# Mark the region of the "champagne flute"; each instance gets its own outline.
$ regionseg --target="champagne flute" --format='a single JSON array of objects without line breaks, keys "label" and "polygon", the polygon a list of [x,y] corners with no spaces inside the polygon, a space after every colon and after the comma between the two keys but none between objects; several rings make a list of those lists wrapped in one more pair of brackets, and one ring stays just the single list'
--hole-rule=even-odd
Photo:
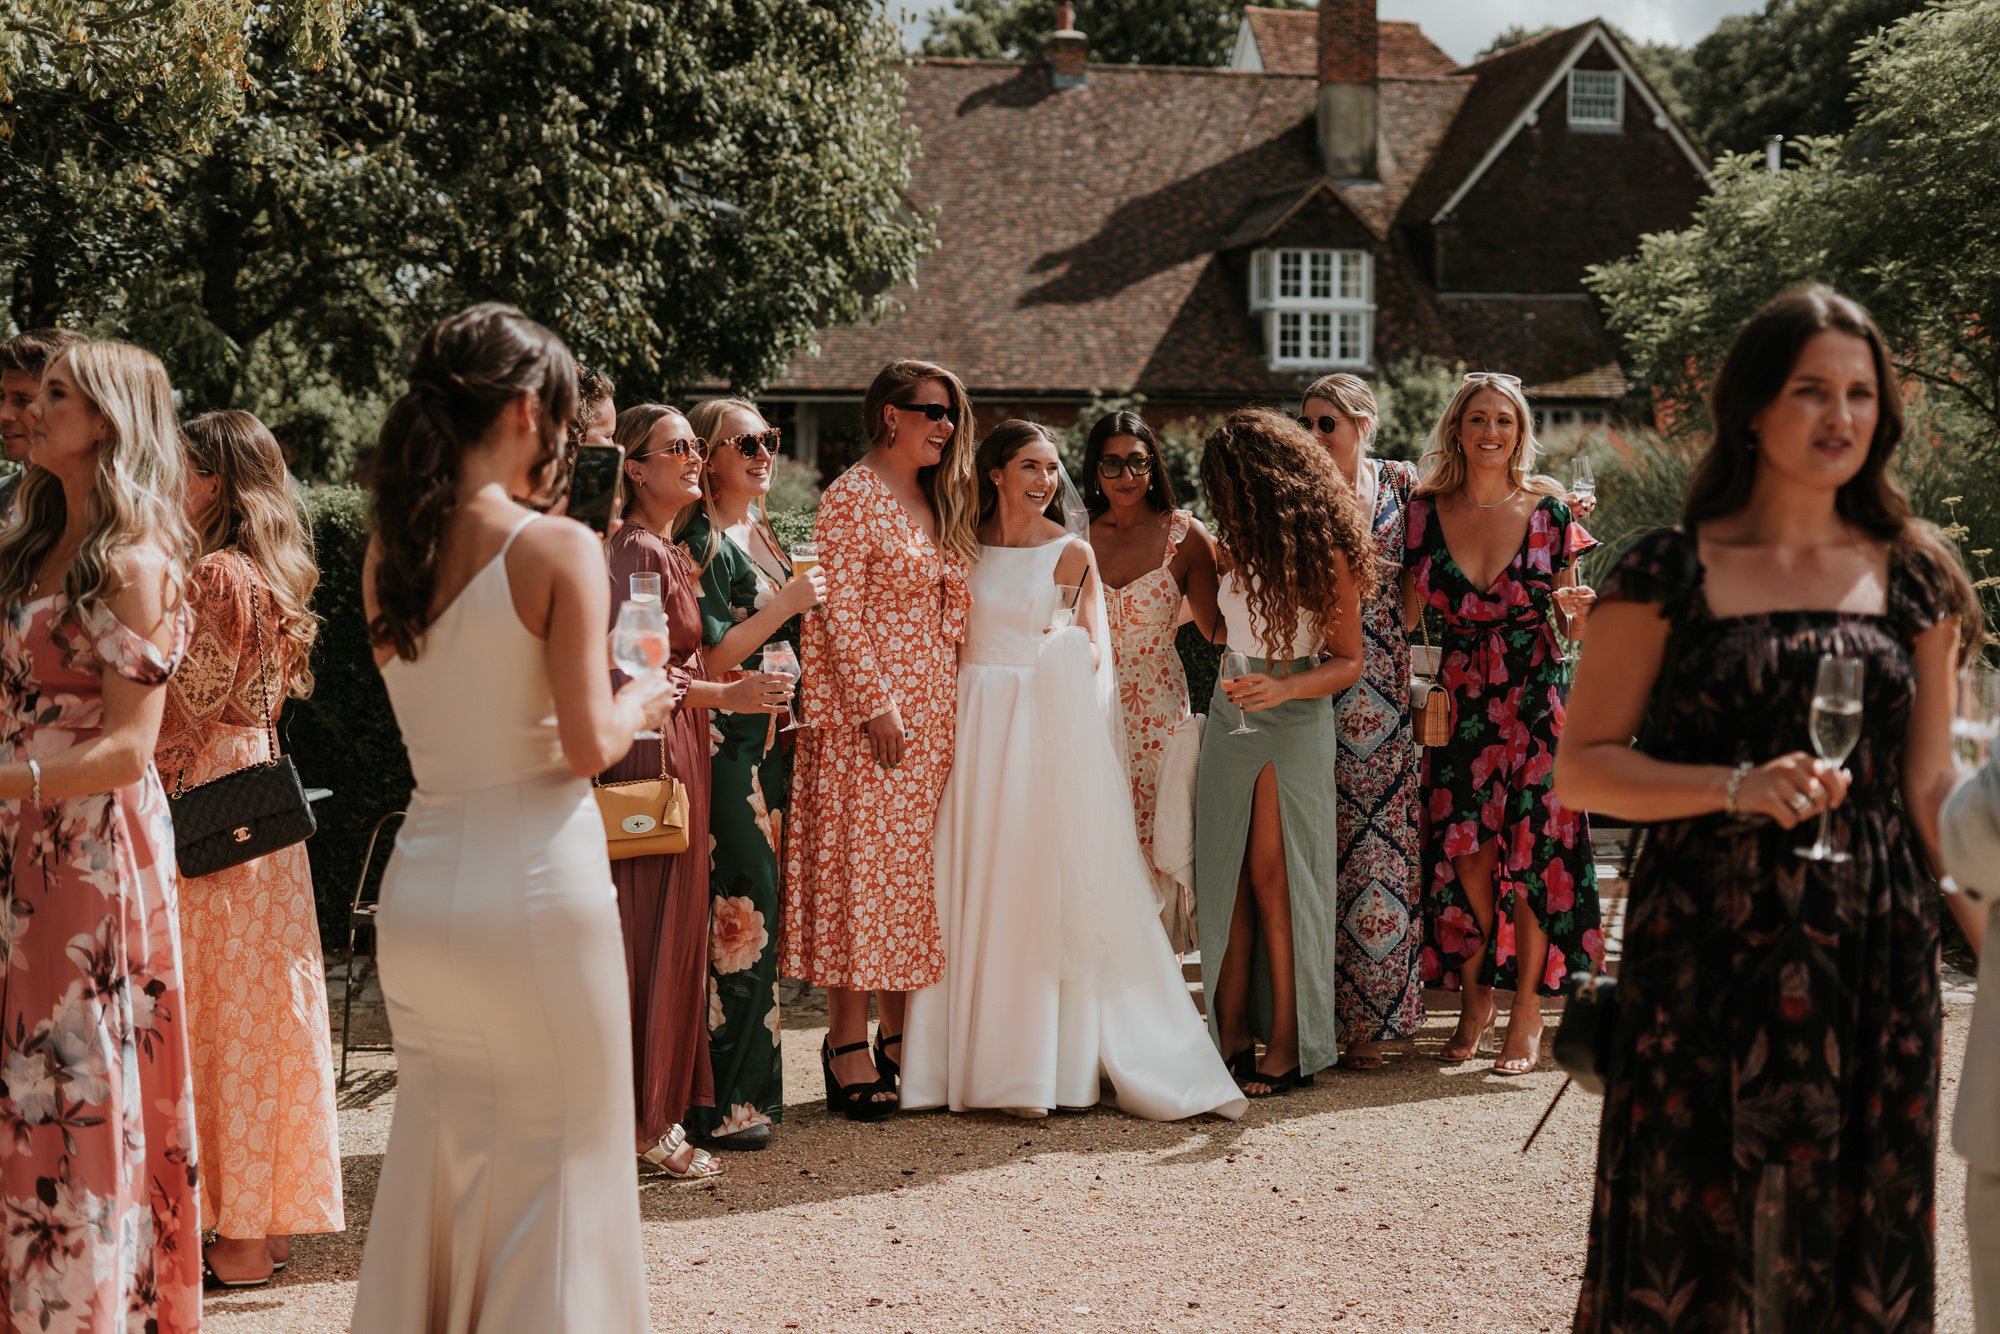
[{"label": "champagne flute", "polygon": [[[1239,651],[1228,649],[1222,654],[1219,666],[1219,677],[1227,684],[1249,674],[1248,658]],[[1251,726],[1241,707],[1237,705],[1239,714],[1238,726],[1230,730],[1229,735],[1242,735],[1258,733],[1261,729]]]},{"label": "champagne flute", "polygon": [[1050,629],[1062,629],[1074,626],[1082,587],[1080,583],[1059,583],[1055,585],[1056,602],[1048,624]]},{"label": "champagne flute", "polygon": [[792,544],[790,555],[793,576],[797,577],[805,574],[820,564],[820,549],[816,541],[806,541]]},{"label": "champagne flute", "polygon": [[634,602],[660,604],[662,588],[661,575],[657,572],[639,572],[630,576],[629,584],[630,600]]},{"label": "champagne flute", "polygon": [[1951,728],[1954,756],[1961,771],[1969,773],[1987,761],[1996,738],[2000,738],[2000,673],[1981,665],[1966,668],[1958,674],[1957,706]]},{"label": "champagne flute", "polygon": [[[794,648],[788,641],[773,640],[763,648],[761,667],[763,672],[784,678],[789,686],[795,687],[802,675],[802,669]],[[796,705],[792,710],[792,718],[781,731],[794,731],[808,725],[799,722]]]},{"label": "champagne flute", "polygon": [[[659,602],[629,601],[619,608],[618,618],[610,637],[611,652],[614,664],[629,677],[638,680],[656,673],[663,673],[671,648],[663,607]],[[658,739],[657,731],[643,730],[633,733],[636,740]]]},{"label": "champagne flute", "polygon": [[1593,467],[1588,456],[1579,455],[1575,461],[1571,494],[1576,499],[1595,500],[1595,483]]},{"label": "champagne flute", "polygon": [[[1820,659],[1809,724],[1813,748],[1820,759],[1841,765],[1858,743],[1862,730],[1864,663],[1859,659],[1829,653]],[[1817,840],[1810,846],[1794,849],[1799,857],[1829,863],[1850,862],[1852,854],[1829,845],[1830,809],[1822,809]]]}]

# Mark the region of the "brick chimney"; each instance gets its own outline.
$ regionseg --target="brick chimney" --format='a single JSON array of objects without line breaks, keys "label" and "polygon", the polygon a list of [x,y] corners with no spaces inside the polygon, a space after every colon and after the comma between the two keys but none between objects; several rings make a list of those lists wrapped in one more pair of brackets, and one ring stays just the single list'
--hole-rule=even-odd
[{"label": "brick chimney", "polygon": [[1074,5],[1066,2],[1056,5],[1056,29],[1044,49],[1054,87],[1060,89],[1084,86],[1087,82],[1088,38],[1074,26]]},{"label": "brick chimney", "polygon": [[1378,179],[1378,32],[1375,0],[1320,0],[1318,7],[1318,95],[1317,118],[1320,153],[1326,174],[1335,180]]}]

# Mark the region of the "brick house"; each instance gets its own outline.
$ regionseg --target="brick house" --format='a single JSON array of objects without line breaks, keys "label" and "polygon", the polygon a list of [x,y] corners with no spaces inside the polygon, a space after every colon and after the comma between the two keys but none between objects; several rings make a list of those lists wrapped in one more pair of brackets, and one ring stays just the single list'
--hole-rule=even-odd
[{"label": "brick house", "polygon": [[1377,21],[1374,0],[1323,0],[1317,12],[1246,8],[1230,66],[1218,69],[1095,65],[1064,4],[1042,61],[920,60],[906,69],[906,113],[923,140],[908,199],[937,218],[938,242],[894,314],[879,323],[826,330],[762,399],[802,455],[830,468],[853,456],[861,392],[885,360],[908,354],[948,364],[965,378],[985,425],[1015,414],[1068,422],[1095,392],[1144,394],[1155,420],[1199,416],[1251,402],[1292,404],[1302,384],[1333,368],[1371,374],[1409,352],[1522,375],[1547,425],[1598,421],[1631,391],[1617,351],[1581,281],[1586,266],[1630,254],[1642,234],[1684,226],[1706,185],[1707,162],[1603,23],[1592,20],[1461,67],[1410,23]]}]

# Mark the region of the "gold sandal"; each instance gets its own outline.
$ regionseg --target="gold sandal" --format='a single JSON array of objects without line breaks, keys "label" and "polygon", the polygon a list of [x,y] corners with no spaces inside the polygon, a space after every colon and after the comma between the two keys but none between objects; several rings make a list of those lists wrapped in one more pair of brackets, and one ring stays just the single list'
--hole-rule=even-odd
[{"label": "gold sandal", "polygon": [[676,1180],[706,1180],[722,1175],[724,1168],[720,1161],[699,1146],[693,1149],[686,1170],[677,1170],[670,1165],[670,1161],[688,1141],[684,1127],[676,1123],[654,1146],[639,1155],[643,1161],[657,1168]]}]

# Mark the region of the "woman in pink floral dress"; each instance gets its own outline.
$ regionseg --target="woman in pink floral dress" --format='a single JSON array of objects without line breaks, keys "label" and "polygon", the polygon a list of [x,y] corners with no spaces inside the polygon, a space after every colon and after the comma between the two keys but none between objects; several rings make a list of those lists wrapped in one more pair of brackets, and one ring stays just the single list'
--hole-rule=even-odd
[{"label": "woman in pink floral dress", "polygon": [[6,1246],[0,1249],[0,1323],[9,1329],[174,1334],[199,1328],[201,1271],[194,1129],[181,984],[173,842],[165,794],[151,760],[168,682],[186,645],[186,612],[180,598],[190,540],[181,512],[182,466],[167,375],[152,355],[124,344],[83,343],[51,362],[29,416],[31,470],[20,489],[20,521],[0,537],[0,958],[0,1203],[6,1214]]},{"label": "woman in pink floral dress", "polygon": [[1122,707],[1127,760],[1140,842],[1151,868],[1163,926],[1176,953],[1194,949],[1196,932],[1192,885],[1178,882],[1153,862],[1159,775],[1168,740],[1190,714],[1189,688],[1175,643],[1185,600],[1203,634],[1213,634],[1217,582],[1213,539],[1189,511],[1177,509],[1152,428],[1137,413],[1117,412],[1099,419],[1088,438],[1083,465],[1085,503],[1092,517],[1090,539],[1106,584],[1106,603]]}]

